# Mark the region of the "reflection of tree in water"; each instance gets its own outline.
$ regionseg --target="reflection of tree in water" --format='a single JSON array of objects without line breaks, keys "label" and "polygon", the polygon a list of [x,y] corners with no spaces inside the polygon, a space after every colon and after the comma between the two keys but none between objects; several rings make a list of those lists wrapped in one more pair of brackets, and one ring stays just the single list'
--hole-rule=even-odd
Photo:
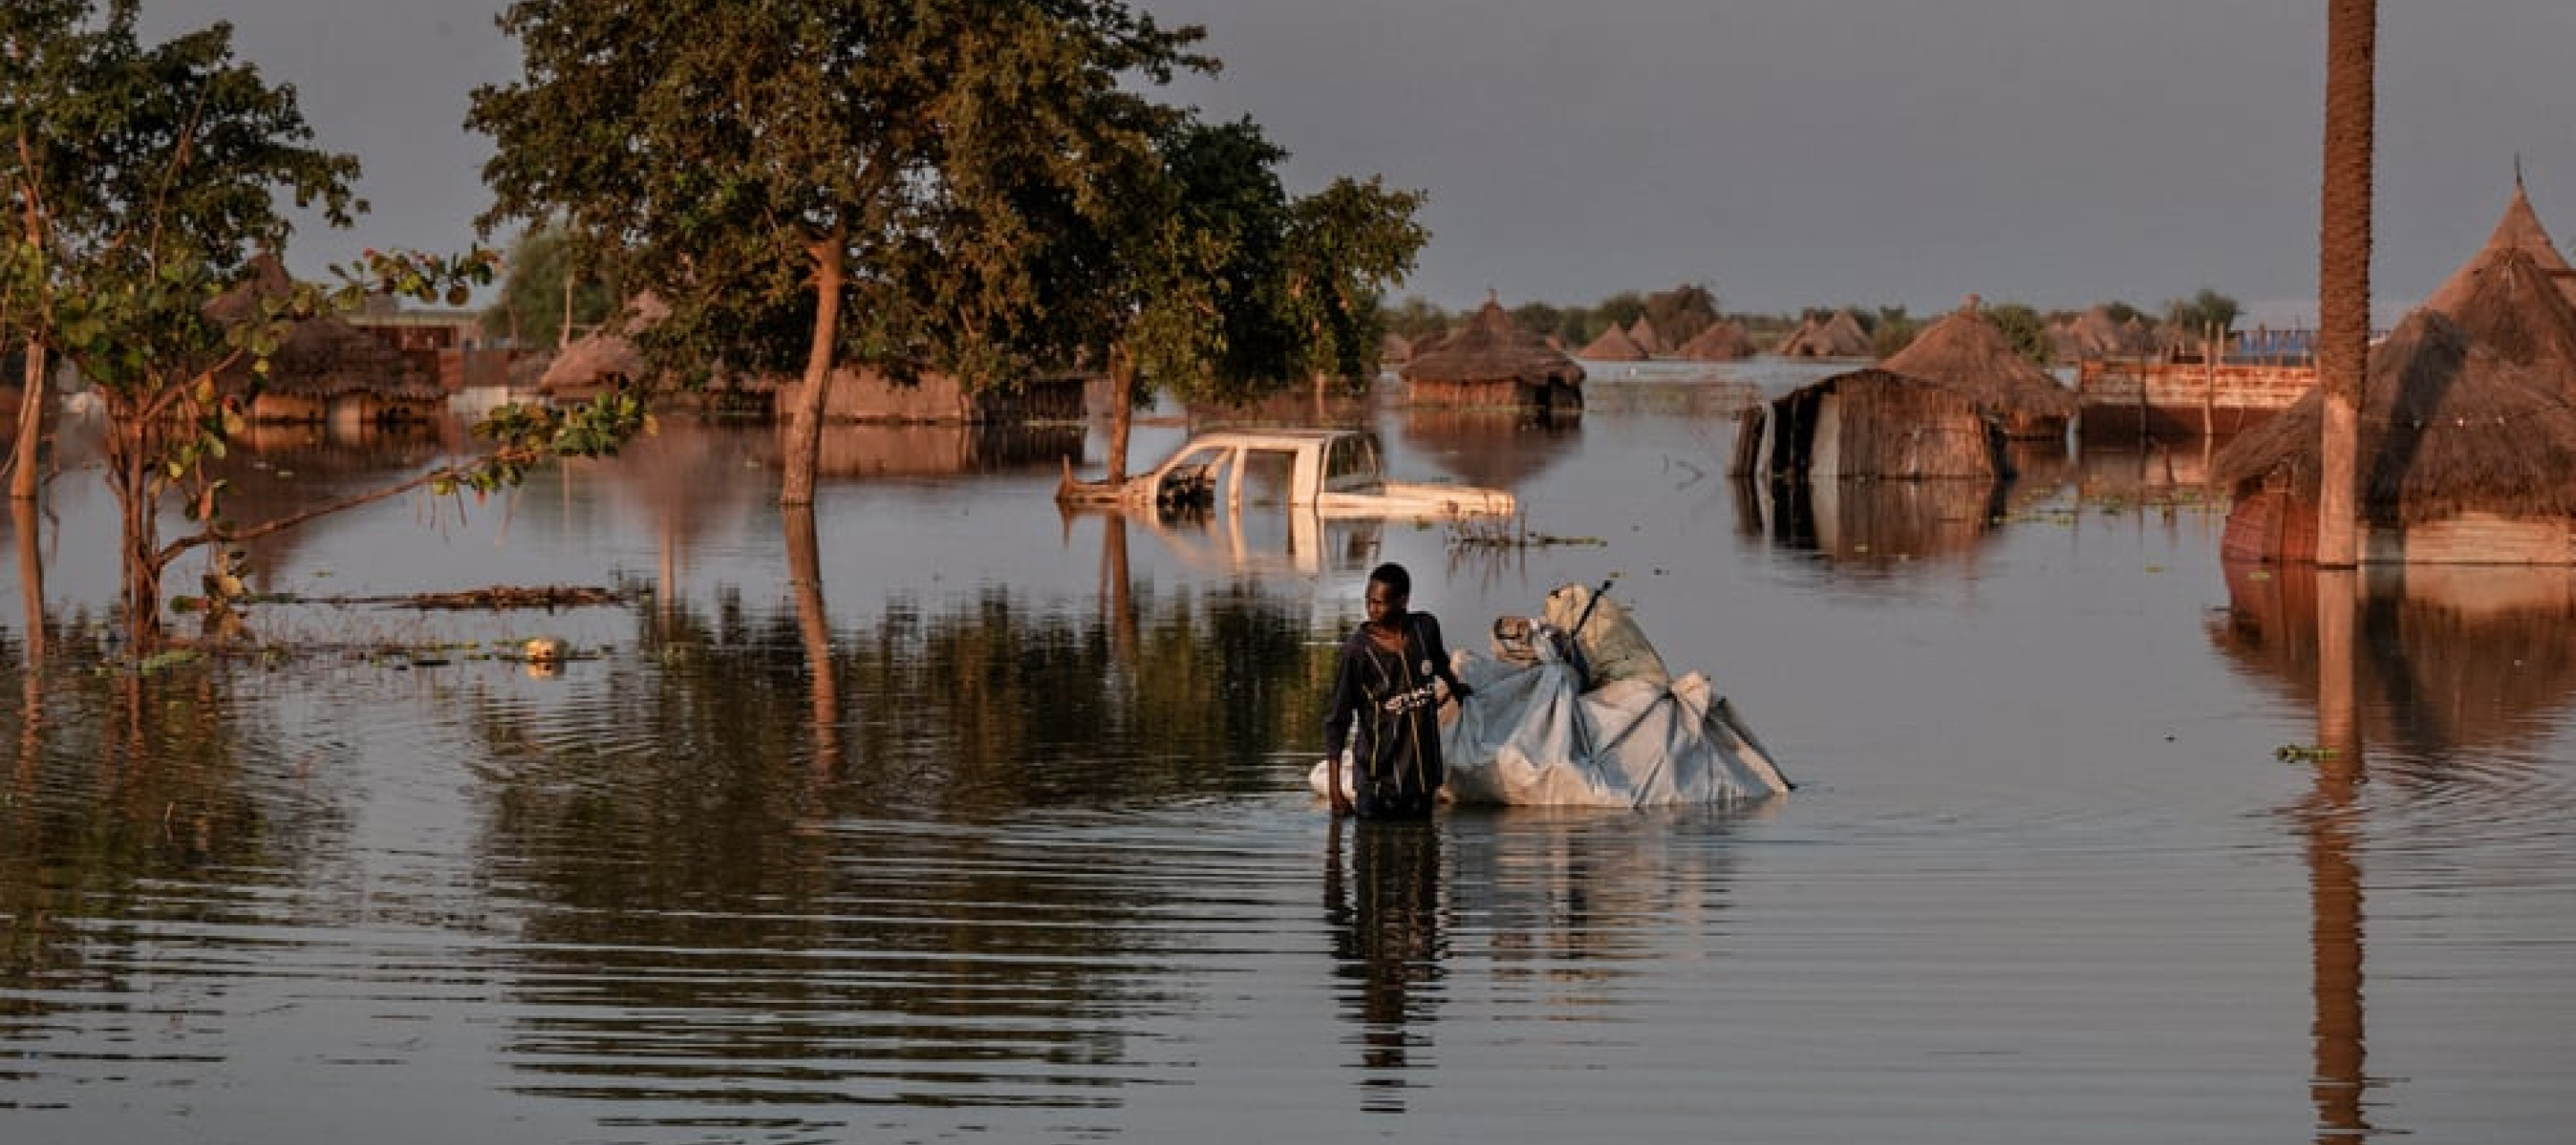
[{"label": "reflection of tree in water", "polygon": [[526,894],[527,1003],[541,1017],[518,1028],[512,1047],[548,1092],[625,1099],[696,1093],[720,1076],[778,1103],[936,1102],[943,1091],[1035,1087],[1010,1101],[1087,1106],[1083,1079],[1130,1057],[1123,1034],[1103,1018],[1123,1005],[1114,972],[1141,947],[1183,938],[1142,922],[1162,906],[1155,879],[1118,874],[1118,849],[1049,841],[1034,823],[1054,813],[1277,787],[1270,750],[1290,722],[1306,737],[1320,702],[1302,617],[1246,585],[1194,597],[1139,594],[1135,663],[1113,672],[1121,654],[1105,618],[1035,605],[996,591],[933,615],[896,601],[876,629],[833,640],[838,765],[817,769],[810,663],[795,610],[753,613],[728,596],[714,609],[648,619],[643,655],[598,663],[577,711],[542,713],[492,703],[476,714],[489,746],[489,878]]},{"label": "reflection of tree in water", "polygon": [[[1358,1031],[1364,1109],[1373,1112],[1404,1112],[1411,1050],[1428,1045],[1447,949],[1441,923],[1441,832],[1436,822],[1348,823],[1337,816],[1332,822],[1324,882],[1324,908],[1337,962],[1336,976],[1345,983],[1345,1009]],[[1344,836],[1351,836],[1349,861],[1345,864]]]},{"label": "reflection of tree in water", "polygon": [[[137,951],[159,938],[152,925],[240,919],[261,909],[220,888],[295,879],[281,870],[313,861],[324,841],[347,830],[344,811],[313,796],[307,772],[330,773],[307,749],[289,751],[251,714],[256,705],[229,665],[199,663],[148,675],[98,662],[57,638],[40,680],[30,679],[22,646],[0,648],[0,690],[28,701],[0,718],[13,757],[0,812],[0,987],[20,1001],[0,1007],[0,1031],[50,1010],[41,998],[85,993],[140,996],[142,979],[173,973]],[[155,1022],[160,1006],[117,1004],[136,1027]]]}]

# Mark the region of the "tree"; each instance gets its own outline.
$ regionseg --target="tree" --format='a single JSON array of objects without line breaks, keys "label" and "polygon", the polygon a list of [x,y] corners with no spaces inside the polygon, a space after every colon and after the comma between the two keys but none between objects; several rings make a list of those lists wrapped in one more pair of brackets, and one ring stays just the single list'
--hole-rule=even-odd
[{"label": "tree", "polygon": [[1292,370],[1312,377],[1319,404],[1333,378],[1345,379],[1354,392],[1364,391],[1378,372],[1384,324],[1381,306],[1384,290],[1408,274],[1429,233],[1414,218],[1427,198],[1421,191],[1390,190],[1375,176],[1362,181],[1339,177],[1319,193],[1296,200],[1291,207],[1284,263],[1286,274],[1281,308],[1298,337],[1292,344]]},{"label": "tree", "polygon": [[1647,296],[1644,313],[1652,328],[1675,347],[1686,343],[1720,321],[1717,296],[1704,284],[1685,284]]},{"label": "tree", "polygon": [[[124,609],[137,648],[158,641],[163,572],[187,551],[236,543],[413,488],[488,489],[511,483],[543,456],[610,450],[641,424],[637,415],[501,410],[480,430],[500,435],[491,454],[281,519],[244,524],[226,518],[222,483],[206,466],[226,454],[251,395],[217,382],[229,369],[248,362],[256,377],[296,321],[359,302],[373,286],[429,295],[489,274],[485,259],[371,254],[336,293],[296,282],[270,293],[246,289],[253,258],[282,244],[289,231],[277,195],[345,227],[363,206],[350,191],[358,160],[314,147],[291,87],[271,86],[232,54],[229,26],[220,23],[156,46],[137,42],[135,0],[114,0],[96,21],[86,0],[11,8],[6,29],[16,153],[6,175],[21,226],[0,247],[0,292],[14,336],[68,360],[99,395],[105,416],[105,475],[119,506]],[[159,533],[164,500],[176,500],[196,530],[164,543]]]},{"label": "tree", "polygon": [[2321,480],[2316,561],[2321,567],[2346,568],[2356,565],[2360,555],[2357,517],[2359,409],[2367,369],[2375,98],[2376,0],[2329,0],[2320,226],[2319,329],[2317,339],[2319,383],[2323,393]]},{"label": "tree", "polygon": [[1977,314],[2001,332],[2017,353],[2035,364],[2045,367],[2050,363],[2052,356],[2046,322],[2033,307],[2026,304],[2008,302],[1981,307]]},{"label": "tree", "polygon": [[495,138],[497,153],[484,172],[497,197],[484,222],[562,218],[585,258],[631,289],[656,292],[672,310],[643,343],[649,353],[770,370],[801,360],[802,388],[790,415],[781,503],[811,503],[828,379],[850,357],[905,372],[926,364],[977,386],[1031,370],[1030,339],[1062,327],[1041,315],[1032,252],[1052,240],[1037,220],[1104,216],[1119,207],[1100,194],[1146,154],[1156,128],[1167,120],[1137,89],[1214,65],[1191,52],[1198,28],[1166,29],[1115,0],[518,0],[499,19],[523,47],[524,78],[475,91],[468,125]]},{"label": "tree", "polygon": [[2204,286],[2191,298],[2170,300],[2166,307],[2167,321],[2176,327],[2195,334],[2212,329],[2222,333],[2231,330],[2243,309],[2235,298]]},{"label": "tree", "polygon": [[500,295],[481,317],[484,329],[503,333],[519,345],[567,345],[577,332],[604,323],[622,300],[608,283],[576,263],[573,240],[559,228],[539,227],[522,234],[512,245],[504,261],[505,270]]}]

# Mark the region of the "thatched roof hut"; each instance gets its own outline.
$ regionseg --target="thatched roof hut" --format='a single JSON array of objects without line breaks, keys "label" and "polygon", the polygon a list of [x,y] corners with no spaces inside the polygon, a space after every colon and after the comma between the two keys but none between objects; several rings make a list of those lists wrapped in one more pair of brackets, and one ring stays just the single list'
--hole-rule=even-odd
[{"label": "thatched roof hut", "polygon": [[557,402],[587,401],[605,391],[624,389],[646,380],[646,364],[635,343],[624,335],[598,329],[573,341],[555,356],[538,380],[537,391]]},{"label": "thatched roof hut", "polygon": [[1614,324],[1582,349],[1576,356],[1584,360],[1614,362],[1631,362],[1647,360],[1652,355],[1625,331]]},{"label": "thatched roof hut", "polygon": [[2115,319],[2108,304],[2097,305],[2053,327],[2050,332],[2055,348],[2062,357],[2070,359],[2093,359],[2136,356],[2152,353],[2155,349],[2152,333],[2134,315],[2125,323]]},{"label": "thatched roof hut", "polygon": [[1848,308],[1835,311],[1828,319],[1820,320],[1811,317],[1805,320],[1776,346],[1774,352],[1783,357],[1806,358],[1865,358],[1871,355],[1871,339]]},{"label": "thatched roof hut", "polygon": [[[435,380],[413,367],[397,349],[326,313],[297,321],[270,358],[268,371],[252,401],[248,419],[254,423],[317,422],[337,418],[354,422],[417,420],[433,412],[445,396]],[[284,297],[293,287],[282,260],[264,253],[253,260],[242,281],[207,305],[206,314],[219,323],[235,324],[252,319],[264,299]],[[251,362],[241,360],[220,376],[226,385],[247,386],[255,379]]]},{"label": "thatched roof hut", "polygon": [[1518,328],[1496,299],[1490,298],[1470,323],[1429,348],[1417,344],[1415,356],[1400,370],[1416,405],[1532,407],[1551,412],[1580,410],[1584,369],[1541,337]]},{"label": "thatched roof hut", "polygon": [[1661,355],[1668,352],[1669,346],[1645,315],[1641,314],[1626,331],[1627,337],[1649,356]]},{"label": "thatched roof hut", "polygon": [[2507,250],[2527,253],[2571,303],[2576,303],[2576,272],[2558,250],[2532,208],[2518,173],[2513,194],[2505,211],[2481,252],[2462,266],[2425,301],[2424,305],[2457,318],[2466,299],[2476,288],[2477,279]]},{"label": "thatched roof hut", "polygon": [[[2370,354],[2359,425],[2361,559],[2367,563],[2576,564],[2576,409],[2554,379],[2477,344],[2443,312],[2427,307],[2413,312]],[[2312,391],[2286,410],[2239,436],[2212,459],[2212,480],[2234,497],[2221,550],[2229,560],[2313,561],[2321,469],[2322,391]]]},{"label": "thatched roof hut", "polygon": [[2453,319],[2472,340],[2516,364],[2534,367],[2558,378],[2563,390],[2576,395],[2576,308],[2563,287],[2574,279],[2550,268],[2567,266],[2552,253],[2546,257],[2518,244],[2492,242],[2456,272],[2436,295],[2443,305],[2434,307]]},{"label": "thatched roof hut", "polygon": [[1887,370],[1938,382],[1971,396],[2000,418],[2006,435],[2015,438],[2061,437],[2080,407],[2075,393],[2014,349],[2003,333],[1981,314],[1978,297],[1971,295],[1962,307],[1928,326],[1903,350],[1880,363]]},{"label": "thatched roof hut", "polygon": [[1711,324],[1676,350],[1676,356],[1693,361],[1732,361],[1750,357],[1754,354],[1754,347],[1744,328],[1733,320],[1723,320]]},{"label": "thatched roof hut", "polygon": [[2010,475],[2002,431],[1976,397],[1946,384],[1879,369],[1864,369],[1830,376],[1747,410],[1741,416],[1732,474],[1775,482],[1824,481],[1852,478],[1904,480],[1947,479],[1997,480]]},{"label": "thatched roof hut", "polygon": [[1413,341],[1400,334],[1390,331],[1381,335],[1379,341],[1379,360],[1382,367],[1399,366],[1410,359],[1414,351]]}]

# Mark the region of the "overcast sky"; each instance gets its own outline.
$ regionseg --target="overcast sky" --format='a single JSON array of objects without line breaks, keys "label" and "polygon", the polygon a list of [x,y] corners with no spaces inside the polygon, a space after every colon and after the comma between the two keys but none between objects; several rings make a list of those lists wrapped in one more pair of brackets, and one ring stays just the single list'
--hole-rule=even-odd
[{"label": "overcast sky", "polygon": [[[1969,293],[2053,310],[2117,299],[2152,308],[2211,286],[2283,319],[2305,315],[2314,290],[2326,0],[1153,0],[1139,5],[1169,23],[1203,24],[1224,73],[1176,93],[1219,119],[1249,114],[1294,154],[1287,173],[1294,191],[1368,173],[1427,192],[1431,241],[1401,293],[1462,309],[1485,299],[1587,303],[1613,292],[1705,283],[1731,311],[1849,303],[1939,312]],[[2383,306],[2417,301],[2481,243],[2509,199],[2517,154],[2538,213],[2563,241],[2576,234],[2576,3],[2569,0],[2386,0],[2381,13],[2375,295]],[[487,199],[478,172],[489,142],[461,129],[471,87],[517,76],[517,49],[492,24],[500,0],[144,0],[155,33],[222,19],[236,26],[238,55],[299,89],[324,145],[361,156],[372,212],[351,237],[305,228],[292,252],[306,274],[369,244],[456,249]]]}]

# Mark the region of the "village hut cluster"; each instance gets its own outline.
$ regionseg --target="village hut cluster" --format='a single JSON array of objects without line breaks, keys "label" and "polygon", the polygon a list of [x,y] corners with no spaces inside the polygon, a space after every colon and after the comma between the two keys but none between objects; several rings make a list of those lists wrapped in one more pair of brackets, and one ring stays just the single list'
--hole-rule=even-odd
[{"label": "village hut cluster", "polygon": [[[2357,509],[2363,564],[2576,565],[2576,273],[2556,250],[2518,182],[2509,206],[2487,244],[2369,352],[2360,404]],[[2276,417],[2235,438],[2213,460],[2213,479],[2233,500],[2222,547],[2227,559],[2294,563],[2314,560],[2321,492],[2323,395],[2313,391]]]}]

